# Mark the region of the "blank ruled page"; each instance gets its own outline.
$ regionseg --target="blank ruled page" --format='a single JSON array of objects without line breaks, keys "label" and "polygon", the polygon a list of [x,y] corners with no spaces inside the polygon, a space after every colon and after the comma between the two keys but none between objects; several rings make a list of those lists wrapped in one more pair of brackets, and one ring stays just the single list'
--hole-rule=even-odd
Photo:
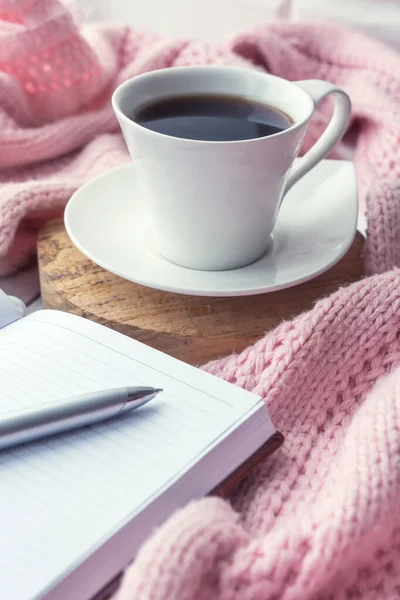
[{"label": "blank ruled page", "polygon": [[0,598],[11,600],[26,600],[40,597],[41,591],[99,544],[118,523],[138,513],[154,499],[158,493],[181,474],[259,403],[257,397],[114,332],[74,316],[52,311],[39,311],[0,330],[0,414],[79,394],[112,387],[143,384],[163,388],[164,392],[147,405],[125,416],[0,453]]}]

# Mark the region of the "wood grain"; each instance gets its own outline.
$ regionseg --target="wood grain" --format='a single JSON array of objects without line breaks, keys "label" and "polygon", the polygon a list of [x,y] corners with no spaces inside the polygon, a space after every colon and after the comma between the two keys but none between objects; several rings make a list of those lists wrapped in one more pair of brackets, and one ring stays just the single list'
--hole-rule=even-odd
[{"label": "wood grain", "polygon": [[363,237],[357,235],[349,251],[341,261],[327,272],[311,281],[282,291],[248,297],[218,298],[188,296],[155,290],[129,282],[98,267],[77,250],[68,237],[61,219],[48,223],[40,233],[38,243],[39,268],[42,298],[45,306],[83,316],[114,329],[187,362],[198,365],[233,352],[239,352],[281,322],[311,308],[317,300],[344,285],[360,279],[363,275]]}]

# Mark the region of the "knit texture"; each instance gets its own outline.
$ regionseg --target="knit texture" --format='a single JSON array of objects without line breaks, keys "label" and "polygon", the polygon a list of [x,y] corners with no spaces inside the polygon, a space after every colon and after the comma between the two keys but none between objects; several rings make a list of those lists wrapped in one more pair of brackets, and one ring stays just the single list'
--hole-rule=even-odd
[{"label": "knit texture", "polygon": [[313,310],[279,327],[243,353],[206,365],[207,371],[261,395],[266,403],[274,423],[286,436],[284,446],[271,456],[240,485],[228,502],[213,498],[202,499],[175,513],[143,546],[135,562],[126,573],[117,600],[367,600],[397,599],[400,595],[400,270],[371,277],[344,289],[319,302]]},{"label": "knit texture", "polygon": [[[110,94],[118,83],[137,73],[172,65],[209,64],[233,64],[266,70],[289,79],[321,78],[338,84],[351,95],[354,110],[351,135],[356,141],[355,159],[361,199],[367,202],[369,220],[365,267],[372,275],[321,300],[311,311],[281,325],[247,350],[204,366],[209,372],[263,396],[276,427],[285,434],[285,444],[247,477],[227,501],[207,497],[178,511],[147,540],[125,575],[116,600],[393,600],[400,597],[400,299],[399,240],[400,64],[395,53],[355,32],[324,24],[269,23],[218,48],[194,40],[167,41],[120,26],[79,27],[61,3],[51,0],[0,0],[0,255],[2,272],[18,267],[33,254],[37,229],[48,217],[60,214],[71,193],[89,177],[129,160],[110,107]],[[309,148],[326,125],[330,109],[328,102],[313,120],[302,150]]]},{"label": "knit texture", "polygon": [[[110,103],[111,93],[119,83],[136,74],[164,67],[200,64],[218,64],[237,65],[265,70],[291,80],[319,78],[338,84],[348,92],[353,102],[353,120],[350,135],[357,140],[355,157],[361,204],[367,203],[372,216],[366,250],[368,272],[382,272],[399,264],[399,248],[392,243],[398,234],[399,189],[393,182],[400,176],[400,128],[398,116],[400,109],[400,64],[396,52],[353,31],[321,23],[311,24],[269,23],[217,47],[194,40],[165,41],[154,35],[136,31],[122,25],[83,26],[75,20],[64,4],[55,0],[0,0],[0,276],[18,268],[34,255],[37,230],[48,217],[60,215],[72,192],[90,177],[129,161]],[[303,146],[303,152],[320,136],[327,123],[331,107],[328,101],[313,119]],[[338,148],[331,156],[338,156]]]}]

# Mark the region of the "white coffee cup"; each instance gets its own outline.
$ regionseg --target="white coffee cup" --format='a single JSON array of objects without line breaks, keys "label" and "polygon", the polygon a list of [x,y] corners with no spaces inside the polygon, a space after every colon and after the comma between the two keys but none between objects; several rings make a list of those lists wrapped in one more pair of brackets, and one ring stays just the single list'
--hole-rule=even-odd
[{"label": "white coffee cup", "polygon": [[[113,94],[112,104],[134,164],[140,195],[148,223],[152,248],[169,261],[187,267],[202,270],[223,270],[243,267],[260,258],[268,249],[281,202],[286,192],[327,154],[340,139],[347,128],[351,111],[350,99],[343,90],[329,83],[318,80],[291,82],[256,70],[234,67],[196,66],[163,69],[139,75],[121,84]],[[135,122],[134,115],[140,107],[164,98],[194,94],[239,96],[263,102],[282,111],[291,117],[294,125],[283,131],[269,136],[241,141],[199,141],[170,136],[155,132]],[[330,123],[316,144],[292,167],[317,104],[330,93],[335,94],[335,108]]]}]

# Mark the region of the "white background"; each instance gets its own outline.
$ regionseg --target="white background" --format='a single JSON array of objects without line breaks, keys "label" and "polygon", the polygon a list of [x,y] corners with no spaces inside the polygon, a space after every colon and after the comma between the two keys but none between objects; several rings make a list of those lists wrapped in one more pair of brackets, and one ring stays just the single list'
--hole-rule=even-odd
[{"label": "white background", "polygon": [[208,41],[216,41],[220,42],[238,32],[275,17],[281,17],[293,20],[305,20],[326,19],[348,24],[358,28],[400,50],[400,0],[301,0],[198,0],[194,2],[190,0],[64,0],[68,3],[79,2],[86,16],[93,19],[109,19],[121,21],[140,29],[150,30],[168,37],[196,37]]}]

